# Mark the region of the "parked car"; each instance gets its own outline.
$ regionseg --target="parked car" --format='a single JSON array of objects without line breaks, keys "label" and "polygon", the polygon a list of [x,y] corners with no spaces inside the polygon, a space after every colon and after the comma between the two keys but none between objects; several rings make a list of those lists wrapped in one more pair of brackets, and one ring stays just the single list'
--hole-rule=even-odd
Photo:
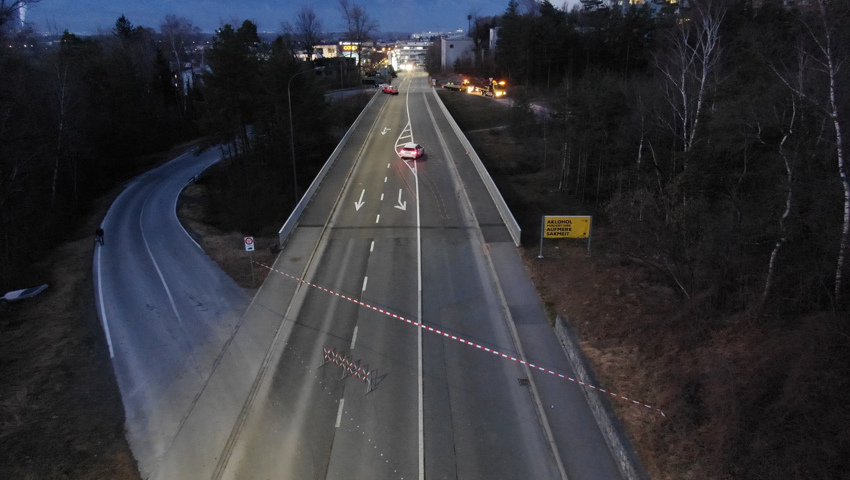
[{"label": "parked car", "polygon": [[398,95],[398,89],[394,87],[391,85],[384,85],[382,89],[383,93],[394,95]]},{"label": "parked car", "polygon": [[398,152],[399,156],[403,159],[406,158],[416,159],[424,155],[424,147],[418,144],[414,143],[406,143],[401,146]]}]

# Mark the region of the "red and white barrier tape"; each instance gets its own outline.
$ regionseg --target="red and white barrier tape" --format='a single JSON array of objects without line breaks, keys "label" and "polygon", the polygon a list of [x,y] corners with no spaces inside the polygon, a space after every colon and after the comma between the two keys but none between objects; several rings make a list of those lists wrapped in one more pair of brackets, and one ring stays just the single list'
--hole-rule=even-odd
[{"label": "red and white barrier tape", "polygon": [[539,371],[547,373],[580,385],[587,388],[593,389],[611,396],[654,411],[666,419],[666,416],[662,410],[646,403],[638,401],[562,374],[541,366],[533,364],[518,358],[464,339],[424,324],[420,324],[415,321],[363,302],[354,298],[344,295],[274,268],[259,262],[254,262],[263,267],[302,283],[349,301],[383,314],[421,328],[428,331],[474,347],[512,361],[522,364]]}]

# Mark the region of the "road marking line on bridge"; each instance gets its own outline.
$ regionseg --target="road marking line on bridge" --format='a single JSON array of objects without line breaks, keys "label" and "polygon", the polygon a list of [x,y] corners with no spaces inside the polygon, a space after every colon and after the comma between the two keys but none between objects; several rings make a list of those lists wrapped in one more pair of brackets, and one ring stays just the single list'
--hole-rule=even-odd
[{"label": "road marking line on bridge", "polygon": [[341,398],[340,401],[339,405],[338,412],[335,424],[335,428],[339,428],[341,423],[341,421],[344,405],[344,398]]},{"label": "road marking line on bridge", "polygon": [[662,410],[646,403],[612,392],[557,372],[546,367],[537,365],[511,355],[481,345],[430,326],[366,303],[351,297],[339,293],[282,271],[260,262],[254,261],[260,266],[322,291],[385,315],[405,322],[419,328],[479,349],[495,355],[527,366],[534,369],[600,392],[619,399],[644,407],[657,413],[666,418],[666,416]]}]

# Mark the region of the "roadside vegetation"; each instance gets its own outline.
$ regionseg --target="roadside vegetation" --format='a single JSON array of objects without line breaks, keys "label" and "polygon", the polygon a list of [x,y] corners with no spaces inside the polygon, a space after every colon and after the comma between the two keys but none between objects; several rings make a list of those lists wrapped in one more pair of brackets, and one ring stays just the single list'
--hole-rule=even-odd
[{"label": "roadside vegetation", "polygon": [[[850,416],[841,397],[850,380],[848,232],[850,228],[850,169],[846,160],[850,77],[841,67],[850,57],[850,13],[847,2],[812,1],[792,8],[776,2],[691,2],[689,7],[652,16],[647,6],[620,11],[599,6],[566,13],[545,2],[537,7],[511,1],[502,17],[476,19],[471,32],[483,36],[494,24],[501,27],[495,53],[482,48],[455,63],[453,75],[508,78],[513,107],[481,116],[472,104],[491,100],[454,91],[439,92],[483,159],[521,225],[527,265],[551,313],[565,315],[576,328],[605,388],[644,400],[666,411],[666,420],[614,401],[651,478],[841,478],[848,470]],[[593,214],[593,254],[586,256],[584,242],[545,240],[543,260],[537,258],[541,216],[545,214]],[[429,62],[431,75],[439,80],[447,75]],[[492,127],[493,117],[504,119],[503,128]],[[533,104],[549,112],[535,115]]]},{"label": "roadside vegetation", "polygon": [[[0,51],[0,293],[46,283],[50,287],[35,298],[10,304],[0,315],[0,478],[137,479],[140,475],[125,437],[123,406],[95,306],[92,276],[95,230],[126,181],[192,148],[220,148],[225,159],[191,185],[181,204],[184,220],[205,248],[245,287],[257,288],[265,272],[251,270],[242,245],[242,235],[257,235],[256,261],[269,260],[278,229],[291,210],[295,198],[287,94],[291,92],[297,157],[298,187],[303,191],[370,97],[361,93],[328,103],[308,71],[291,57],[296,35],[284,35],[271,44],[260,41],[253,23],[222,27],[206,60],[217,71],[180,83],[171,67],[184,64],[199,33],[189,20],[168,16],[158,32],[120,17],[112,30],[85,39],[65,31],[56,46],[45,45],[35,31],[6,29],[16,9],[0,6],[0,38],[16,47]],[[193,200],[200,192],[208,192],[204,206]],[[248,124],[253,126],[250,142],[245,142]],[[199,215],[205,219],[203,226],[191,220]]]}]

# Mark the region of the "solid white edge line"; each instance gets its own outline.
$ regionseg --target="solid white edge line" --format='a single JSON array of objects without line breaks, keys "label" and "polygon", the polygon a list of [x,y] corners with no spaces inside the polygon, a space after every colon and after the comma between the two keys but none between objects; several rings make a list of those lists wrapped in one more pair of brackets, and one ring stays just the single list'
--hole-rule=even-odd
[{"label": "solid white edge line", "polygon": [[[181,189],[177,196],[175,197],[174,206],[174,214],[176,222],[181,228],[186,236],[196,245],[199,250],[204,251],[202,247],[199,243],[188,231],[179,219],[177,210],[178,206],[179,198],[183,191],[189,184],[185,184]],[[220,160],[220,158],[203,167],[203,170],[192,177],[195,178],[202,174],[210,167]],[[195,152],[194,148],[177,157],[173,160],[176,160],[190,153]]]},{"label": "solid white edge line", "polygon": [[351,340],[350,350],[354,350],[356,342],[357,334],[358,330],[358,326],[355,326],[353,331],[352,342]]},{"label": "solid white edge line", "polygon": [[[421,225],[418,176],[418,171],[416,162],[414,162],[413,174],[414,173],[416,197],[417,247],[418,293],[417,320],[418,331],[417,340],[418,357],[417,361],[418,375],[418,405],[419,477],[420,480],[425,480],[424,453],[424,388],[423,365],[422,326],[422,256]],[[408,88],[406,94],[408,101],[406,105],[408,116],[408,124],[410,123],[409,102],[409,94],[410,88]],[[413,141],[411,129],[411,142]]]},{"label": "solid white edge line", "polygon": [[101,255],[101,246],[97,247],[97,276],[98,280],[97,285],[100,311],[106,338],[111,359],[114,359],[114,351],[108,322],[106,314],[103,294],[102,290]]},{"label": "solid white edge line", "polygon": [[335,428],[339,428],[341,421],[344,405],[344,398],[341,398],[340,401],[336,420],[335,424]]}]

